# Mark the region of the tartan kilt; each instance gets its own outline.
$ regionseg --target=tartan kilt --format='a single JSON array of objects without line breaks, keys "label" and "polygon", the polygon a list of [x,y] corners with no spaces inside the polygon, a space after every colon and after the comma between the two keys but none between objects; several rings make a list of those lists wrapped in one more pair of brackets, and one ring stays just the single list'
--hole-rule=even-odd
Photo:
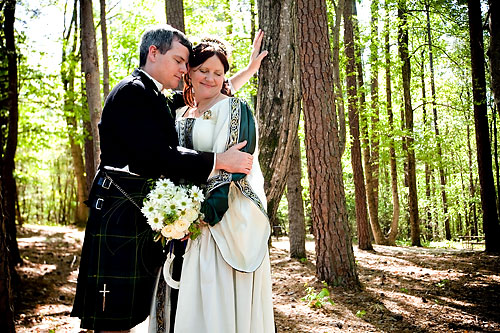
[{"label": "tartan kilt", "polygon": [[[157,275],[159,269],[164,260],[163,249],[159,243],[153,241],[153,233],[139,209],[124,196],[113,184],[107,189],[101,185],[103,172],[100,170],[94,181],[89,199],[90,212],[87,224],[81,258],[75,298],[71,316],[81,318],[81,328],[100,330],[125,330],[130,329],[145,320],[149,314]],[[146,179],[122,173],[104,170],[141,208],[144,197],[150,191]],[[99,197],[103,200],[98,205],[103,204],[101,209],[95,208]],[[109,292],[105,294],[101,292],[105,286]]]}]

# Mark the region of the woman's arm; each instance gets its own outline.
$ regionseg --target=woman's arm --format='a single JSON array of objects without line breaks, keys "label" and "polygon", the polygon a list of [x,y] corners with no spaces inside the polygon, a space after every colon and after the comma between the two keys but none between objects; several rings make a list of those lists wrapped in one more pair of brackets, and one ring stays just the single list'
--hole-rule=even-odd
[{"label": "woman's arm", "polygon": [[248,82],[251,77],[257,72],[260,67],[262,60],[267,56],[268,52],[267,50],[260,52],[260,50],[264,34],[263,30],[259,30],[253,42],[253,48],[250,59],[249,64],[243,69],[230,78],[229,80],[232,86],[232,92],[238,91],[244,84]]}]

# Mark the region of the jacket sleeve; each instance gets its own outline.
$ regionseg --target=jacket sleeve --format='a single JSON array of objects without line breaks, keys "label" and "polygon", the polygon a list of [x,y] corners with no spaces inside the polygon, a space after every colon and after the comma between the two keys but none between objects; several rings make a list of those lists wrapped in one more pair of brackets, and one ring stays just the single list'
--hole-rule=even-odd
[{"label": "jacket sleeve", "polygon": [[184,179],[199,184],[205,183],[213,167],[214,159],[214,153],[200,152],[179,147],[173,118],[168,115],[168,108],[163,100],[150,91],[146,90],[140,81],[131,81],[122,86],[108,98],[107,105],[103,111],[100,127],[102,159],[104,163],[119,167],[129,165],[130,170],[146,177],[156,177],[162,175],[173,180]]},{"label": "jacket sleeve", "polygon": [[[208,198],[202,203],[201,211],[205,216],[204,221],[213,226],[219,222],[228,208],[228,198],[230,183],[219,186],[208,194]],[[240,115],[241,116],[238,143],[247,140],[247,145],[241,150],[252,154],[255,152],[257,138],[256,137],[255,119],[251,109],[245,101],[240,101],[241,110]],[[246,175],[242,173],[233,173],[231,176],[232,181],[238,181],[245,177]]]}]

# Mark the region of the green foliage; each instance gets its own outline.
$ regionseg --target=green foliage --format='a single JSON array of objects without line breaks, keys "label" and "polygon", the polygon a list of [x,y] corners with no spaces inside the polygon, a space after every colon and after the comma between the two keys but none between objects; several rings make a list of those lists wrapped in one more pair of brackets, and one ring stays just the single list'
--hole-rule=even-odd
[{"label": "green foliage", "polygon": [[[444,237],[444,218],[449,217],[453,236],[469,234],[474,224],[478,224],[481,233],[481,216],[471,90],[467,12],[464,0],[456,2],[433,0],[429,2],[435,76],[437,123],[440,133],[439,138],[435,135],[425,8],[422,2],[407,3],[411,14],[408,21],[412,73],[411,92],[414,115],[414,147],[417,159],[418,202],[424,246],[462,248],[458,242],[440,242]],[[20,99],[19,138],[16,159],[16,178],[18,182],[20,214],[24,219],[34,221],[70,221],[75,204],[75,186],[68,144],[68,131],[72,131],[81,146],[88,135],[82,128],[82,121],[88,120],[78,54],[61,62],[62,47],[73,39],[63,39],[63,29],[67,28],[72,9],[69,2],[40,0],[33,2],[19,2],[17,11],[16,40],[19,53],[19,83]],[[387,1],[379,4],[378,17],[379,23],[378,36],[371,36],[369,1],[357,2],[364,79],[366,99],[361,115],[369,119],[379,111],[379,124],[368,122],[368,132],[379,131],[379,217],[382,231],[389,232],[393,208],[389,167],[391,138],[395,139],[395,146],[400,204],[399,245],[409,246],[408,205],[408,189],[405,185],[405,153],[402,147],[402,138],[409,134],[401,129],[403,104],[402,95],[401,68],[397,47],[397,1]],[[225,40],[232,48],[230,76],[247,65],[252,44],[250,26],[251,14],[249,1],[227,1],[222,5],[211,0],[184,1],[186,34],[190,37],[216,36]],[[130,0],[109,4],[107,16],[110,75],[110,86],[114,85],[138,66],[138,45],[140,36],[147,25],[165,22],[165,2]],[[342,160],[346,205],[353,238],[356,234],[354,185],[351,163],[349,132],[346,147]],[[309,194],[304,126],[301,118],[298,132],[301,141],[302,183],[307,227],[311,225],[311,205]],[[390,130],[386,99],[384,33],[389,34],[394,130]],[[64,93],[60,75],[76,64],[76,72],[73,107],[64,109]],[[372,69],[377,67],[379,80],[378,109],[372,107],[370,79]],[[257,89],[256,77],[236,94],[253,104]],[[445,217],[438,168],[444,167],[449,211]],[[340,45],[340,73],[345,103],[345,61],[341,28]],[[277,217],[287,231],[288,209],[285,196],[280,203]],[[431,169],[430,198],[426,194],[425,164]],[[327,2],[329,25],[335,22],[333,2]],[[65,116],[74,116],[77,120],[76,128],[68,128]],[[1,131],[6,134],[5,110],[1,110]],[[96,27],[99,23],[98,7],[94,6]],[[499,121],[498,115],[488,114],[490,122]],[[2,67],[0,74],[5,75],[5,59],[1,58]],[[442,157],[437,155],[438,141],[442,149]],[[424,80],[426,98],[422,93],[422,75]],[[100,50],[100,32],[97,28],[97,42]],[[378,58],[371,56],[376,45]],[[384,30],[387,16],[389,31]],[[471,183],[476,190],[471,193]],[[370,40],[377,40],[373,47]]]},{"label": "green foliage", "polygon": [[306,283],[304,284],[306,295],[300,300],[306,301],[309,307],[316,308],[321,308],[328,303],[332,305],[336,305],[330,297],[330,293],[327,288],[329,286],[324,282],[322,282],[325,287],[321,289],[318,293],[314,287],[310,286]]},{"label": "green foliage", "polygon": [[358,310],[356,313],[356,317],[361,318],[362,318],[366,315],[366,311],[364,310]]}]

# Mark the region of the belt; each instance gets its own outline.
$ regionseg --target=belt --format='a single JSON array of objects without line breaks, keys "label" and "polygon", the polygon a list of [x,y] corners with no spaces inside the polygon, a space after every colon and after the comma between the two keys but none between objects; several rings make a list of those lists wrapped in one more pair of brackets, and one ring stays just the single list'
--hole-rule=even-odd
[{"label": "belt", "polygon": [[[135,201],[116,181],[116,177],[115,177],[115,181],[109,174],[113,175],[113,172],[106,171],[100,170],[95,182],[95,186],[100,187],[106,190],[108,190],[113,186],[120,192],[135,206],[141,211],[141,208]],[[91,201],[90,207],[94,208],[98,210],[101,210],[104,204],[104,198],[98,197],[96,199]],[[127,180],[132,180],[132,182],[143,182],[147,181],[146,179],[137,177],[137,178],[134,177]],[[117,172],[114,172],[114,176],[116,176]]]}]

